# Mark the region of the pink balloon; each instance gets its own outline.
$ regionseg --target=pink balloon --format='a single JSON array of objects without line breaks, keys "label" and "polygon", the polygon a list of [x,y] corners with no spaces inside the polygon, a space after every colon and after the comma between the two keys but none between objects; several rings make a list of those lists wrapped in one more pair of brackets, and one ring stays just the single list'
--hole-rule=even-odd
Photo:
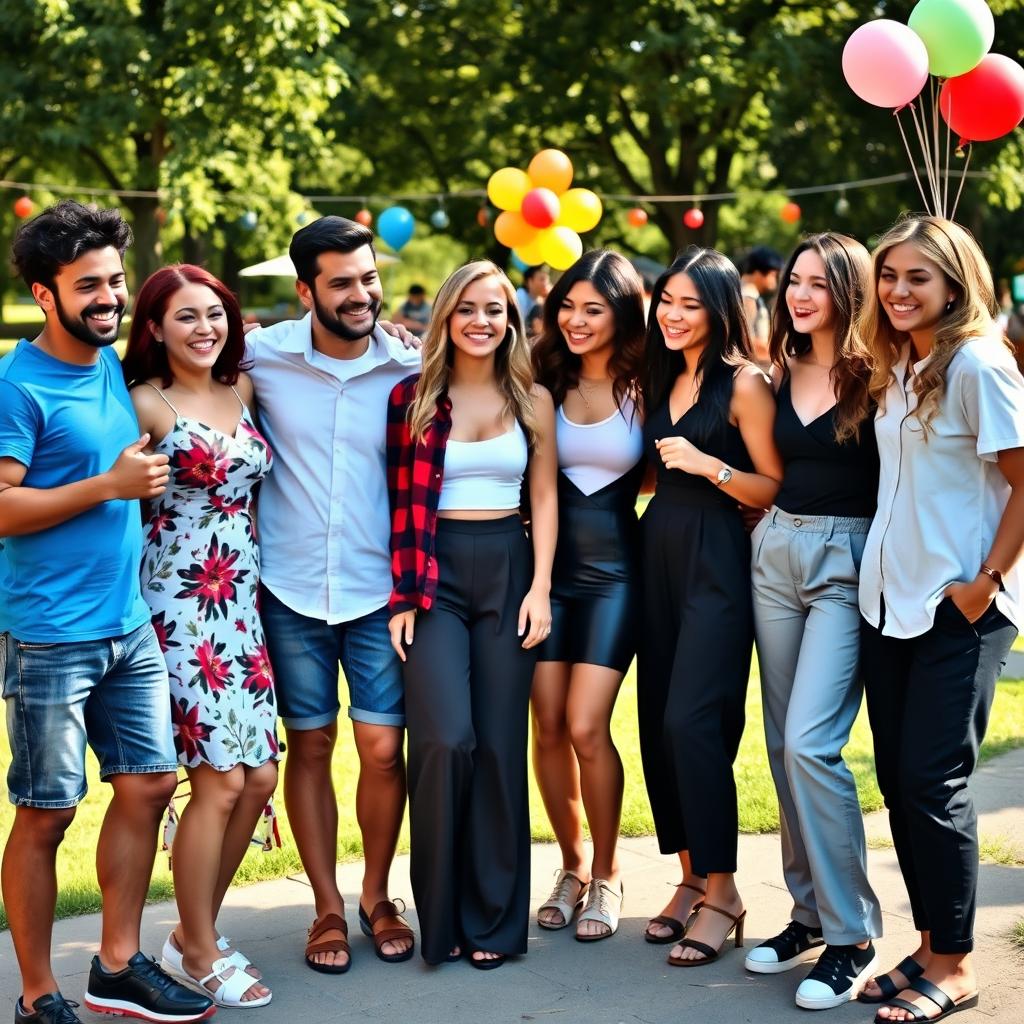
[{"label": "pink balloon", "polygon": [[844,48],[842,60],[843,73],[852,90],[863,100],[879,107],[892,108],[901,107],[916,98],[928,79],[929,56],[924,43],[918,35],[906,25],[889,19],[878,19],[860,26],[849,38]]}]

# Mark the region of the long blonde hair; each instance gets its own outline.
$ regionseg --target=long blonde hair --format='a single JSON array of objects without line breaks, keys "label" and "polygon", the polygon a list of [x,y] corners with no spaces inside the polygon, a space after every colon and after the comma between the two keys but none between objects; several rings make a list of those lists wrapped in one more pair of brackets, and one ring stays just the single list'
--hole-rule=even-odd
[{"label": "long blonde hair", "polygon": [[914,382],[918,403],[917,417],[925,430],[937,411],[945,388],[947,370],[956,353],[971,339],[993,333],[995,317],[998,311],[990,269],[976,241],[966,229],[951,221],[931,216],[915,215],[900,220],[881,238],[873,258],[873,289],[864,305],[858,330],[873,359],[870,389],[873,398],[881,405],[903,346],[909,339],[909,335],[893,327],[878,298],[878,284],[885,259],[892,248],[908,242],[914,244],[922,255],[940,268],[954,297],[937,323],[931,357]]},{"label": "long blonde hair", "polygon": [[429,325],[424,336],[422,350],[422,370],[414,399],[409,409],[408,420],[413,440],[422,440],[436,413],[438,402],[447,394],[454,353],[449,334],[448,323],[466,288],[480,279],[495,277],[504,292],[507,306],[508,330],[495,354],[495,384],[506,400],[502,413],[503,418],[512,413],[522,426],[532,450],[538,438],[538,431],[532,403],[531,393],[534,381],[529,348],[516,299],[515,289],[505,274],[490,260],[474,260],[455,270],[442,285],[435,299]]}]

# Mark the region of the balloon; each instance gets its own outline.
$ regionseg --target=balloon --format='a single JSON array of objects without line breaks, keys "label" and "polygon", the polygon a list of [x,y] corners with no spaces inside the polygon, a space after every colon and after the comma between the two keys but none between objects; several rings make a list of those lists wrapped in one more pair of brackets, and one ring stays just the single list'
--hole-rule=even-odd
[{"label": "balloon", "polygon": [[907,24],[923,41],[927,49],[931,74],[945,78],[959,76],[975,68],[992,46],[995,30],[993,15],[985,0],[922,0],[914,7]]},{"label": "balloon", "polygon": [[526,223],[536,228],[546,228],[554,224],[560,213],[560,199],[552,190],[542,187],[531,189],[522,200],[521,214]]},{"label": "balloon", "polygon": [[523,198],[533,185],[527,174],[518,168],[506,167],[492,173],[487,185],[487,195],[491,202],[501,210],[518,210],[522,202]]},{"label": "balloon", "polygon": [[1024,119],[1024,68],[1011,58],[997,54],[987,54],[971,72],[945,81],[940,93],[940,111],[952,130],[968,141],[989,141],[1003,136],[1014,130]]},{"label": "balloon", "polygon": [[835,205],[835,213],[839,216],[845,216],[849,214],[850,210],[850,203],[845,195],[841,195]]},{"label": "balloon", "polygon": [[796,203],[791,201],[785,204],[781,209],[779,215],[782,220],[787,223],[795,223],[799,221],[802,215],[801,207]]},{"label": "balloon", "polygon": [[362,208],[355,214],[354,219],[356,222],[366,227],[370,227],[373,221],[372,213],[367,208]]},{"label": "balloon", "polygon": [[541,264],[545,262],[545,256],[541,249],[540,238],[540,232],[538,232],[538,237],[528,244],[517,247],[514,254],[528,266],[532,266]]},{"label": "balloon", "polygon": [[704,224],[704,213],[698,208],[691,208],[686,211],[683,216],[684,224],[689,228],[695,230],[699,229]]},{"label": "balloon", "polygon": [[556,270],[564,270],[571,266],[582,254],[582,242],[577,233],[568,227],[556,226],[542,232],[539,238],[539,245],[544,261]]},{"label": "balloon", "polygon": [[244,212],[239,218],[238,222],[243,229],[247,231],[251,231],[255,229],[258,223],[258,214],[254,211],[250,210]]},{"label": "balloon", "polygon": [[633,227],[642,227],[646,225],[648,221],[648,214],[643,208],[633,208],[628,211],[627,216],[628,223]]},{"label": "balloon", "polygon": [[565,226],[577,232],[586,232],[594,228],[600,221],[603,211],[602,203],[598,196],[590,190],[582,188],[572,188],[560,197],[561,209],[557,223],[561,226]]},{"label": "balloon", "polygon": [[310,222],[314,219],[314,215],[309,211],[301,211],[296,217],[296,222],[299,226],[303,226]]},{"label": "balloon", "polygon": [[919,36],[904,24],[887,19],[880,19],[863,24],[849,37],[843,51],[842,68],[847,82],[853,91],[863,100],[879,107],[896,108],[907,104],[919,94],[928,79],[928,51]]},{"label": "balloon", "polygon": [[380,238],[394,250],[399,251],[409,240],[413,235],[415,224],[413,216],[408,210],[400,206],[386,208],[379,216],[377,224],[377,232]]},{"label": "balloon", "polygon": [[154,213],[154,219],[159,226],[164,226],[168,219],[167,211],[162,207],[157,207]]},{"label": "balloon", "polygon": [[534,156],[528,167],[528,173],[532,186],[546,188],[557,194],[561,194],[569,188],[573,177],[573,166],[568,156],[562,151],[555,149],[547,149],[541,151]]},{"label": "balloon", "polygon": [[34,203],[28,196],[21,196],[13,203],[13,211],[18,219],[24,219],[30,217],[36,207]]},{"label": "balloon", "polygon": [[450,223],[450,219],[445,210],[440,208],[431,213],[430,218],[430,222],[433,227],[438,230],[443,230],[448,227]]},{"label": "balloon", "polygon": [[476,218],[477,222],[480,227],[486,228],[490,222],[491,218],[491,212],[489,208],[483,205],[477,212]]},{"label": "balloon", "polygon": [[529,244],[535,240],[538,233],[538,229],[528,224],[520,213],[505,211],[498,215],[494,225],[494,234],[499,243],[512,249],[516,249]]},{"label": "balloon", "polygon": [[515,252],[512,252],[510,256],[510,262],[513,268],[521,272],[525,271],[528,266]]}]

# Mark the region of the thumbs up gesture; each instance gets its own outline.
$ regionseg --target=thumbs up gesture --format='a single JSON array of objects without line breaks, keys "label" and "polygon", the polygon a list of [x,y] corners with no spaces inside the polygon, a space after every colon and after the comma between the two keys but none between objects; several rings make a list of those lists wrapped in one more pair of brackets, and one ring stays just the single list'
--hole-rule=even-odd
[{"label": "thumbs up gesture", "polygon": [[125,448],[107,473],[115,497],[122,499],[150,499],[158,497],[165,490],[170,473],[168,456],[161,454],[147,454],[144,449],[150,440],[150,434],[145,433],[135,442]]}]

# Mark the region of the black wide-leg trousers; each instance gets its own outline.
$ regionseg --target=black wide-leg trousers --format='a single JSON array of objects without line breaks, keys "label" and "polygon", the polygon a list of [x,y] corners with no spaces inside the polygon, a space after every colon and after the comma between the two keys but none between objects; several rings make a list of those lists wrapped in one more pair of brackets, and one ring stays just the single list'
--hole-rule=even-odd
[{"label": "black wide-leg trousers", "polygon": [[442,963],[453,947],[514,955],[526,953],[529,910],[530,846],[527,770],[529,700],[536,653],[522,649],[518,628],[519,609],[532,581],[532,552],[518,514],[498,520],[470,521],[439,519],[435,544],[440,584],[433,607],[416,618],[415,633],[404,668],[411,837],[411,882],[421,929],[421,953],[428,963]]},{"label": "black wide-leg trousers", "polygon": [[916,929],[930,932],[931,949],[938,954],[957,954],[972,951],[978,869],[977,817],[968,785],[986,729],[997,682],[1017,631],[994,604],[971,625],[948,597],[936,608],[933,627],[923,635],[908,639],[891,638],[862,620],[862,668],[879,785],[889,814],[893,842],[910,900]]}]

